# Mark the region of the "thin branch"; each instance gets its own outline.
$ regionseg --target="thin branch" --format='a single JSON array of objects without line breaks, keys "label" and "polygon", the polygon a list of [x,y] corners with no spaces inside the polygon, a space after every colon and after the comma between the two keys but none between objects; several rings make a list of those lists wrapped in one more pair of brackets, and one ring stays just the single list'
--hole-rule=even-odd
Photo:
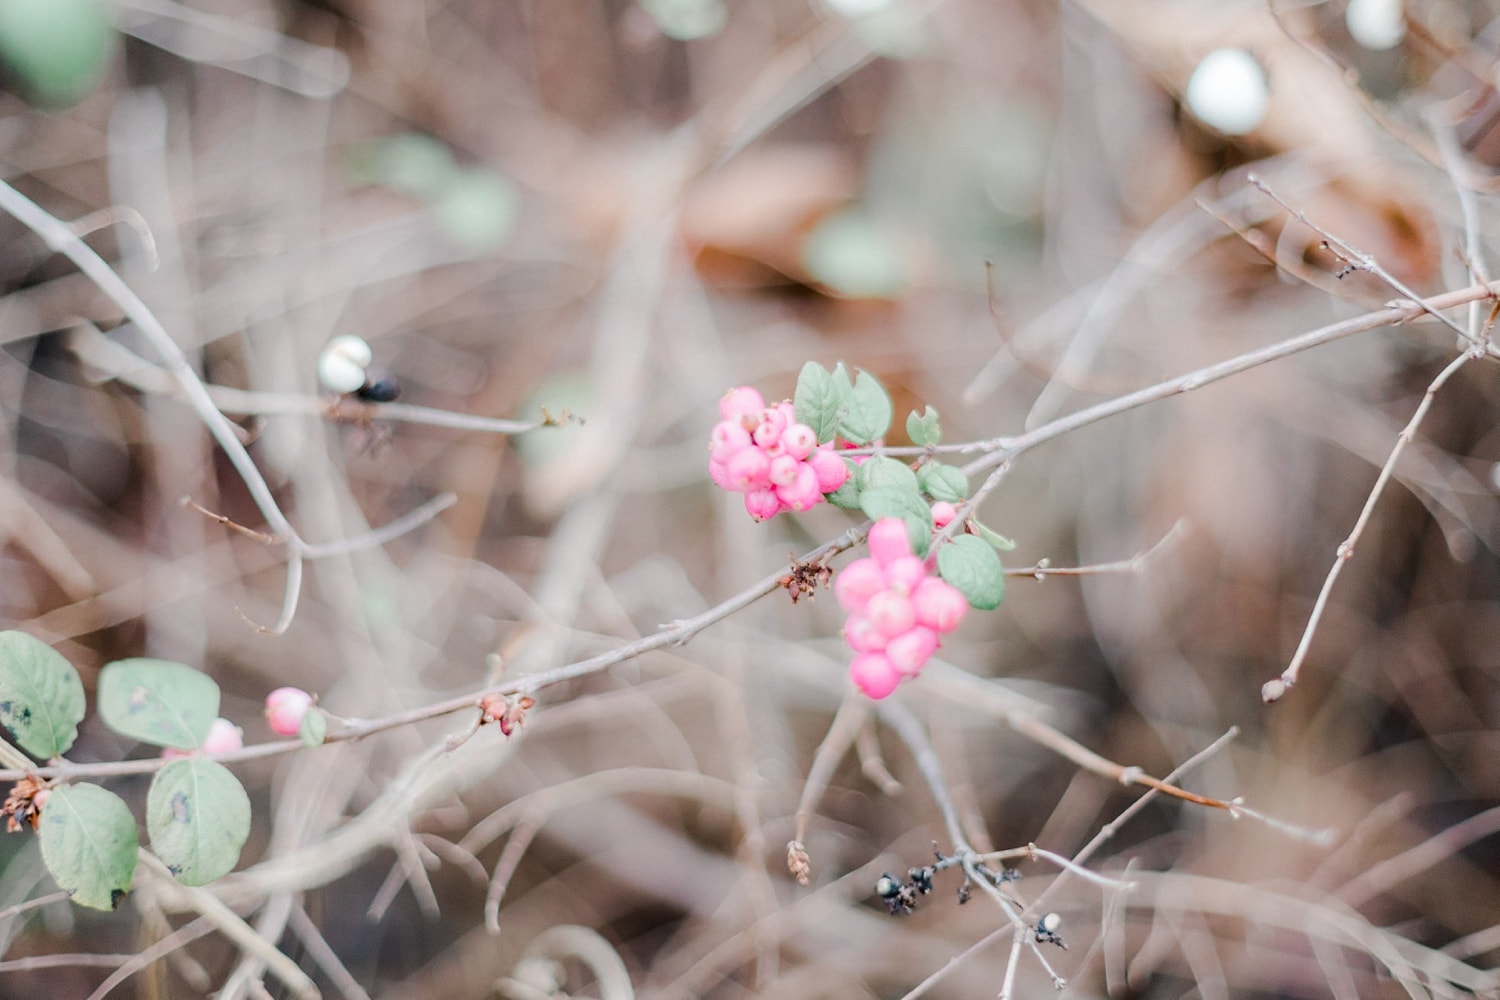
[{"label": "thin branch", "polygon": [[1432,380],[1411,419],[1399,434],[1395,445],[1381,470],[1349,535],[1337,548],[1335,558],[1316,600],[1303,634],[1288,666],[1279,678],[1266,682],[1262,688],[1262,699],[1268,703],[1276,701],[1295,685],[1319,624],[1325,612],[1330,594],[1345,565],[1351,558],[1377,503],[1393,474],[1396,463],[1429,410],[1437,392],[1447,380],[1468,362],[1482,356],[1482,347],[1459,354]]}]

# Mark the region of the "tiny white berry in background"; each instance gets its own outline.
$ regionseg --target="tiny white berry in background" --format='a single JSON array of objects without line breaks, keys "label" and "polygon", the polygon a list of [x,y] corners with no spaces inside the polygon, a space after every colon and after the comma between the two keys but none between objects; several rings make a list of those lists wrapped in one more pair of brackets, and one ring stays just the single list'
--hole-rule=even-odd
[{"label": "tiny white berry in background", "polygon": [[313,698],[307,691],[293,687],[282,687],[271,692],[266,699],[266,716],[271,729],[279,735],[294,736],[298,734],[302,723],[303,717],[312,705]]},{"label": "tiny white berry in background", "polygon": [[1226,135],[1243,135],[1256,129],[1265,117],[1269,102],[1269,89],[1264,71],[1252,55],[1241,49],[1225,48],[1212,51],[1202,59],[1189,79],[1185,97],[1187,106],[1198,119]]},{"label": "tiny white berry in background", "polygon": [[1395,47],[1404,37],[1406,30],[1402,0],[1350,0],[1345,13],[1346,27],[1356,43],[1369,50],[1382,51]]},{"label": "tiny white berry in background", "polygon": [[346,334],[335,337],[325,346],[318,359],[317,372],[320,383],[328,390],[342,394],[354,392],[364,386],[367,376],[366,369],[373,359],[373,353],[367,342],[361,337]]},{"label": "tiny white berry in background", "polygon": [[1055,934],[1060,927],[1062,920],[1061,915],[1055,912],[1051,912],[1043,916],[1038,924],[1039,929],[1048,934]]}]

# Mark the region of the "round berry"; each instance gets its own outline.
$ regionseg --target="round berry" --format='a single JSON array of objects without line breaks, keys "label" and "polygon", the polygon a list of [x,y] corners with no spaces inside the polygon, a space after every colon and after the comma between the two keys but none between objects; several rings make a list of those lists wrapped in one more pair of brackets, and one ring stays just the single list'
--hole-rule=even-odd
[{"label": "round berry", "polygon": [[888,586],[908,594],[912,593],[923,580],[927,578],[927,568],[923,560],[909,554],[893,560],[884,567],[885,578]]},{"label": "round berry", "polygon": [[818,488],[816,473],[807,463],[797,463],[796,479],[790,485],[776,487],[777,495],[790,510],[804,511],[810,509],[824,499]]},{"label": "round berry", "polygon": [[939,501],[932,504],[931,511],[934,526],[938,529],[946,527],[956,515],[957,509],[953,503]]},{"label": "round berry", "polygon": [[747,512],[757,521],[762,521],[776,516],[782,509],[782,503],[773,489],[759,489],[745,492],[745,504]]},{"label": "round berry", "polygon": [[959,625],[966,615],[969,607],[967,600],[957,588],[936,577],[929,577],[920,584],[912,594],[910,601],[917,622],[941,633],[950,632]]},{"label": "round berry", "polygon": [[807,462],[816,472],[820,492],[825,494],[833,492],[843,486],[849,475],[849,470],[843,459],[838,456],[831,447],[825,446],[817,448],[808,455]]},{"label": "round berry", "polygon": [[760,491],[770,489],[770,459],[762,452],[752,446],[738,451],[726,464],[727,474],[733,489],[742,492]]},{"label": "round berry", "polygon": [[719,401],[719,411],[724,420],[737,420],[745,415],[758,413],[766,407],[761,393],[751,387],[746,386],[730,389]]},{"label": "round berry", "polygon": [[880,565],[884,566],[901,557],[913,554],[905,522],[900,518],[883,518],[875,522],[869,533],[868,544],[871,556]]},{"label": "round berry", "polygon": [[798,460],[806,460],[817,447],[816,435],[812,429],[805,424],[793,423],[784,432],[781,439],[787,453]]},{"label": "round berry", "polygon": [[939,646],[938,635],[932,628],[916,625],[901,635],[891,638],[886,644],[884,652],[898,672],[906,676],[915,676]]},{"label": "round berry", "polygon": [[855,653],[879,652],[885,649],[888,644],[887,637],[875,629],[867,619],[855,614],[845,621],[844,638]]},{"label": "round berry", "polygon": [[871,559],[866,558],[855,561],[836,575],[834,582],[834,593],[841,607],[851,614],[861,614],[872,595],[885,589],[884,571]]},{"label": "round berry", "polygon": [[207,734],[200,746],[201,751],[208,754],[219,754],[241,749],[243,745],[242,730],[225,718],[216,718],[211,724]]},{"label": "round berry", "polygon": [[271,692],[266,699],[266,716],[272,730],[282,736],[293,736],[299,732],[303,717],[312,705],[313,699],[309,693],[301,689],[293,687],[282,687]]},{"label": "round berry", "polygon": [[850,676],[853,681],[865,694],[873,699],[883,699],[892,693],[901,680],[901,675],[883,654],[871,652],[858,654],[850,664]]},{"label": "round berry", "polygon": [[865,607],[864,617],[868,619],[873,627],[889,638],[893,638],[909,630],[917,622],[911,598],[895,590],[883,590],[871,596]]}]

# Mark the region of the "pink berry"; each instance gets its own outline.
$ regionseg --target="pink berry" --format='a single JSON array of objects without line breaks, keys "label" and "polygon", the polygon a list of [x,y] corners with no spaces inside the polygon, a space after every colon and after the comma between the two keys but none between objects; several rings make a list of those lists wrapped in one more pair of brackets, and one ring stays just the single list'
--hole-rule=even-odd
[{"label": "pink berry", "polygon": [[906,676],[913,676],[918,673],[939,645],[937,633],[930,628],[920,625],[916,625],[905,633],[890,639],[887,643],[884,652],[898,672]]},{"label": "pink berry", "polygon": [[864,616],[874,628],[889,638],[893,638],[909,630],[917,622],[911,599],[906,595],[893,590],[883,590],[871,596],[865,607]]},{"label": "pink berry", "polygon": [[884,650],[888,643],[888,638],[874,628],[868,620],[857,615],[853,615],[845,622],[844,633],[845,640],[856,653],[877,652]]},{"label": "pink berry", "polygon": [[748,414],[757,413],[765,408],[764,400],[760,393],[752,387],[745,386],[731,389],[722,397],[719,403],[720,414],[726,420],[735,420]]},{"label": "pink berry", "polygon": [[931,508],[933,523],[936,528],[940,529],[948,525],[956,515],[957,509],[953,503],[938,501],[933,504]]},{"label": "pink berry", "polygon": [[901,680],[901,675],[884,654],[871,652],[858,654],[850,664],[850,675],[855,684],[868,696],[873,699],[883,699],[892,693]]},{"label": "pink berry", "polygon": [[293,687],[282,687],[271,692],[266,699],[266,716],[272,730],[282,736],[293,736],[299,732],[303,717],[312,705],[313,699],[309,692]]},{"label": "pink berry", "polygon": [[777,486],[776,491],[778,496],[789,509],[803,511],[810,509],[822,501],[823,497],[818,488],[816,473],[807,463],[798,463],[796,478],[794,482],[785,486]]},{"label": "pink berry", "polygon": [[782,435],[782,443],[786,449],[786,453],[799,460],[806,460],[813,452],[817,446],[816,436],[813,430],[805,424],[792,423]]},{"label": "pink berry", "polygon": [[752,441],[749,433],[735,421],[725,420],[716,424],[711,434],[710,443],[711,448],[716,455],[721,449],[726,449],[728,454],[751,445]]},{"label": "pink berry", "polygon": [[710,479],[714,484],[727,491],[736,492],[730,484],[727,468],[724,464],[718,462],[710,461],[709,466]]},{"label": "pink berry", "polygon": [[751,435],[754,443],[762,447],[766,447],[779,442],[788,425],[788,421],[785,415],[774,409],[768,409],[762,413],[760,422]]},{"label": "pink berry", "polygon": [[762,489],[745,492],[745,504],[747,512],[757,521],[762,521],[774,517],[783,509],[781,502],[773,489]]},{"label": "pink berry", "polygon": [[773,487],[791,486],[796,483],[802,463],[787,453],[771,459],[769,467],[769,481]]},{"label": "pink berry", "polygon": [[905,522],[900,518],[883,518],[875,522],[869,533],[868,544],[871,555],[882,567],[901,557],[913,555]]},{"label": "pink berry", "polygon": [[969,607],[967,600],[958,589],[937,577],[930,577],[921,583],[911,595],[911,603],[917,622],[941,633],[950,632],[961,623],[966,615]]},{"label": "pink berry", "polygon": [[871,559],[864,558],[855,561],[836,575],[834,582],[834,593],[841,607],[850,614],[861,614],[872,595],[885,589],[884,571]]},{"label": "pink berry", "polygon": [[216,718],[211,724],[209,730],[202,743],[200,749],[207,754],[219,754],[241,749],[243,745],[242,731],[225,718]]},{"label": "pink berry", "polygon": [[831,448],[825,445],[817,448],[809,454],[807,461],[817,473],[819,490],[825,494],[833,492],[843,486],[850,474],[847,464]]},{"label": "pink berry", "polygon": [[909,594],[927,577],[927,567],[923,561],[915,556],[907,555],[893,560],[884,567],[885,578],[888,586]]},{"label": "pink berry", "polygon": [[768,489],[770,485],[769,473],[771,460],[762,452],[754,447],[747,447],[734,454],[725,466],[727,476],[733,489],[739,492],[748,492]]}]

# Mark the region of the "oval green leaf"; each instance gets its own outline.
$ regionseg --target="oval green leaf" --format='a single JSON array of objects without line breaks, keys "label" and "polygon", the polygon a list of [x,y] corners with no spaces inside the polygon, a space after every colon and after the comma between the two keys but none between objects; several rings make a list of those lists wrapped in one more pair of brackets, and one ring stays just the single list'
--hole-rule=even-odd
[{"label": "oval green leaf", "polygon": [[935,500],[951,503],[956,503],[968,497],[968,480],[960,470],[952,466],[940,463],[930,462],[925,464],[918,470],[917,475],[922,490]]},{"label": "oval green leaf", "polygon": [[38,831],[44,863],[59,886],[70,893],[75,904],[101,910],[115,910],[129,889],[136,863],[139,844],[135,821],[125,803],[113,793],[92,783],[58,786],[51,790],[43,809]]},{"label": "oval green leaf", "polygon": [[931,540],[931,514],[927,505],[915,491],[897,487],[880,487],[869,491],[862,491],[860,495],[861,510],[868,516],[876,520],[887,517],[900,517],[905,523],[914,553],[919,556],[926,556]]},{"label": "oval green leaf", "polygon": [[796,419],[813,430],[819,443],[830,442],[836,436],[841,418],[851,390],[847,378],[831,373],[815,362],[809,361],[803,366],[798,378],[794,399]]},{"label": "oval green leaf", "polygon": [[160,770],[153,780],[148,794],[146,820],[152,849],[173,874],[186,885],[203,885],[228,873],[237,864],[251,825],[251,806],[245,790],[229,770],[217,762],[199,758],[178,759]]},{"label": "oval green leaf", "polygon": [[327,718],[322,711],[314,707],[304,713],[299,727],[298,738],[305,746],[314,747],[322,745],[326,741],[327,725]]},{"label": "oval green leaf", "polygon": [[904,490],[915,494],[920,491],[917,476],[909,466],[895,459],[878,455],[869,457],[865,462],[857,467],[856,476],[861,491],[890,487]]},{"label": "oval green leaf", "polygon": [[962,535],[955,538],[938,552],[939,575],[962,592],[972,607],[982,610],[990,610],[998,606],[1004,598],[1005,579],[1002,565],[993,548],[983,540],[973,535]]},{"label": "oval green leaf", "polygon": [[846,465],[849,469],[850,473],[844,484],[837,490],[824,496],[830,504],[845,510],[860,510],[860,492],[857,482],[856,468],[849,459],[844,459]]},{"label": "oval green leaf", "polygon": [[219,710],[220,694],[218,685],[208,676],[183,664],[148,658],[133,658],[108,663],[101,671],[98,688],[98,709],[105,723],[116,732],[153,745],[191,750],[200,746]]},{"label": "oval green leaf", "polygon": [[889,428],[893,415],[893,406],[890,396],[877,378],[866,371],[860,369],[854,382],[847,408],[840,425],[840,433],[852,443],[864,445],[881,438]]},{"label": "oval green leaf", "polygon": [[938,411],[929,405],[922,414],[912,411],[908,416],[906,422],[907,435],[913,444],[922,447],[935,446],[941,442],[941,430]]},{"label": "oval green leaf", "polygon": [[76,670],[61,654],[34,637],[22,632],[12,630],[0,632],[0,721],[13,735],[17,744],[28,753],[40,759],[49,759],[65,752],[77,738],[77,725],[84,717],[86,706],[84,690]]}]

